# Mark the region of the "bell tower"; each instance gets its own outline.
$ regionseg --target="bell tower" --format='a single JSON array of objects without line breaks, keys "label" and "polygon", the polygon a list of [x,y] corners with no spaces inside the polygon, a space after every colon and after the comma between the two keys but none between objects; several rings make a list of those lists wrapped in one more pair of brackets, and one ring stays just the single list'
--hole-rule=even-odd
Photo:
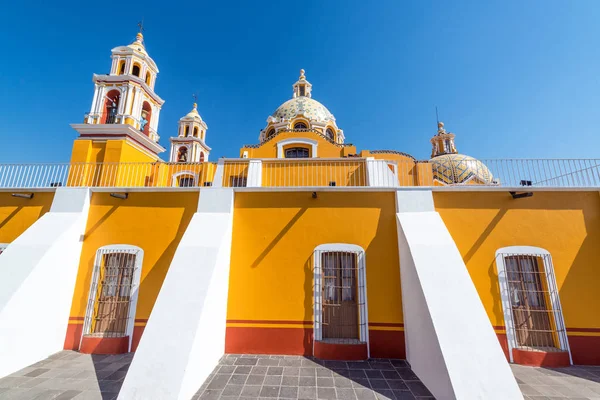
[{"label": "bell tower", "polygon": [[94,74],[92,79],[95,87],[94,94],[89,113],[85,114],[83,123],[70,125],[79,133],[79,137],[75,140],[71,162],[112,162],[157,161],[158,154],[166,150],[159,143],[158,126],[160,111],[164,101],[154,91],[157,76],[159,71],[154,61],[146,51],[142,32],[143,28],[140,23],[140,31],[136,36],[136,40],[128,46],[120,46],[112,49],[112,62],[109,74]]},{"label": "bell tower", "polygon": [[193,108],[190,112],[179,120],[178,136],[170,138],[171,143],[170,162],[202,162],[207,161],[211,148],[207,146],[205,142],[206,138],[207,125],[202,119],[197,110],[197,103],[193,103]]}]

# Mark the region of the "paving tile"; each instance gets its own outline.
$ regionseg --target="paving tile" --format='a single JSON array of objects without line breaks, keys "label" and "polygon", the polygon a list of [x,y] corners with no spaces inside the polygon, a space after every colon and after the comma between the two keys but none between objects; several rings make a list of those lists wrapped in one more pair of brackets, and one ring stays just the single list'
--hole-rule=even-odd
[{"label": "paving tile", "polygon": [[409,389],[405,382],[401,380],[387,380],[387,382],[390,388],[394,390],[403,391],[409,391]]},{"label": "paving tile", "polygon": [[244,386],[242,385],[229,384],[227,385],[226,385],[221,394],[221,396],[233,396],[238,397],[241,393]]},{"label": "paving tile", "polygon": [[264,381],[265,377],[264,375],[254,375],[252,374],[248,376],[248,378],[245,384],[248,385],[262,385]]},{"label": "paving tile", "polygon": [[323,377],[317,377],[316,384],[317,387],[334,387],[334,380],[333,378]]},{"label": "paving tile", "polygon": [[316,368],[316,376],[319,377],[331,377],[333,376],[333,372],[330,370],[326,368]]},{"label": "paving tile", "polygon": [[248,375],[244,375],[232,374],[228,383],[229,384],[240,385],[244,385],[248,377]]},{"label": "paving tile", "polygon": [[388,389],[390,388],[386,380],[382,379],[369,379],[369,381],[371,388],[376,389]]},{"label": "paving tile", "polygon": [[334,385],[335,387],[344,388],[348,388],[352,387],[352,380],[345,377],[334,377]]},{"label": "paving tile", "polygon": [[359,388],[361,389],[366,388],[370,388],[370,384],[368,379],[364,378],[353,378],[351,383],[353,388]]},{"label": "paving tile", "polygon": [[[316,376],[318,369],[319,368],[309,367],[300,367],[299,374],[299,376]],[[329,371],[329,376],[331,376],[331,371]],[[327,371],[329,370],[324,370]]]},{"label": "paving tile", "polygon": [[336,388],[335,391],[336,389],[337,398],[341,400],[356,400],[357,398],[354,389],[346,388]]},{"label": "paving tile", "polygon": [[354,391],[356,395],[357,400],[375,400],[376,398],[375,394],[372,390],[368,389],[355,388]]},{"label": "paving tile", "polygon": [[257,365],[258,359],[256,358],[238,358],[237,360],[236,358],[234,365],[241,365],[252,366]]},{"label": "paving tile", "polygon": [[297,399],[298,397],[298,387],[291,387],[281,386],[279,394],[279,398],[290,399]]},{"label": "paving tile", "polygon": [[[415,400],[415,398],[413,394],[409,391],[401,391],[393,390],[393,392],[396,398],[396,400]],[[419,400],[423,399],[423,397],[419,397]]]},{"label": "paving tile", "polygon": [[268,367],[264,366],[253,366],[251,370],[250,374],[257,375],[265,375],[268,369]]},{"label": "paving tile", "polygon": [[261,390],[261,386],[247,386],[247,385],[243,387],[241,394],[241,396],[251,397],[255,398],[259,396]]},{"label": "paving tile", "polygon": [[283,367],[283,373],[281,373],[285,376],[299,376],[300,367],[294,367],[287,366]]},{"label": "paving tile", "polygon": [[283,367],[279,367],[270,366],[267,370],[266,375],[282,375],[283,373]]},{"label": "paving tile", "polygon": [[199,399],[206,400],[215,400],[219,399],[222,391],[221,389],[206,389],[202,394]]},{"label": "paving tile", "polygon": [[295,376],[283,376],[281,382],[281,386],[293,386],[298,387],[299,385],[299,377]]},{"label": "paving tile", "polygon": [[412,393],[416,396],[431,396],[431,394],[424,384],[419,381],[407,381],[406,384]]},{"label": "paving tile", "polygon": [[9,399],[14,400],[23,399],[46,400],[54,399],[66,391],[59,390],[45,389],[45,390],[38,388],[33,388],[32,390],[28,391],[22,395],[24,397],[19,397],[17,396],[13,397],[9,397]]},{"label": "paving tile", "polygon": [[295,358],[284,358],[284,359],[280,361],[279,366],[290,367],[300,367],[302,364],[302,360],[299,358],[293,357]]},{"label": "paving tile", "polygon": [[282,380],[282,376],[280,375],[266,375],[265,378],[263,385],[276,386],[282,385],[281,384]]},{"label": "paving tile", "polygon": [[318,389],[315,387],[299,387],[298,392],[298,399],[304,399],[308,400],[317,399],[316,389]]},{"label": "paving tile", "polygon": [[29,380],[31,378],[25,377],[21,377],[9,376],[4,378],[0,379],[0,388],[17,388],[21,384]]},{"label": "paving tile", "polygon": [[69,400],[74,398],[80,394],[82,393],[82,391],[74,390],[68,390],[55,397],[54,400]]},{"label": "paving tile", "polygon": [[262,366],[279,366],[279,359],[261,358],[259,359],[258,360],[257,365]]},{"label": "paving tile", "polygon": [[[363,378],[367,377],[366,373],[367,371],[361,369],[359,370],[349,370],[348,378]],[[379,373],[379,371],[368,370],[368,372],[375,372]]]},{"label": "paving tile", "polygon": [[337,396],[336,392],[334,388],[325,388],[317,387],[317,399],[332,400],[336,400]]},{"label": "paving tile", "polygon": [[100,391],[84,391],[73,399],[77,400],[104,400],[102,395]]},{"label": "paving tile", "polygon": [[251,366],[237,366],[234,371],[233,373],[236,374],[246,374],[246,375],[250,373],[253,367]]},{"label": "paving tile", "polygon": [[207,388],[208,389],[214,389],[221,390],[225,387],[229,380],[231,375],[221,374],[216,374],[211,381]]},{"label": "paving tile", "polygon": [[49,371],[49,369],[43,368],[38,368],[31,371],[24,375],[22,376],[31,377],[37,377]]},{"label": "paving tile", "polygon": [[367,378],[372,379],[383,379],[383,376],[382,371],[378,370],[367,370],[363,371]]},{"label": "paving tile", "polygon": [[392,399],[390,400],[395,400],[395,396],[392,390],[388,390],[382,389],[381,390],[377,390],[375,394],[377,399],[385,400]]},{"label": "paving tile", "polygon": [[299,377],[299,386],[309,387],[316,386],[317,384],[316,377]]},{"label": "paving tile", "polygon": [[262,386],[260,393],[260,397],[273,398],[277,398],[279,394],[280,386]]}]

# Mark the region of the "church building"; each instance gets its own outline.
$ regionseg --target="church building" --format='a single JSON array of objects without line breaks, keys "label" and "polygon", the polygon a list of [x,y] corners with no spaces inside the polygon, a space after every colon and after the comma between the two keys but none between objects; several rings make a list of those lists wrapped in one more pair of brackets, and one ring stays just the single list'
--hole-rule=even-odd
[{"label": "church building", "polygon": [[317,360],[360,361],[379,358],[404,359],[433,395],[440,399],[523,399],[509,364],[561,367],[577,364],[600,365],[600,269],[600,160],[481,160],[459,153],[460,133],[451,133],[441,121],[431,136],[418,139],[431,148],[431,157],[422,161],[398,149],[359,149],[349,142],[361,132],[354,132],[319,101],[319,82],[310,83],[303,68],[278,107],[266,119],[257,139],[246,132],[249,143],[228,158],[210,158],[208,125],[196,103],[178,120],[162,124],[171,147],[160,144],[159,119],[164,100],[154,91],[160,70],[148,52],[141,32],[130,45],[112,48],[109,74],[94,74],[92,103],[82,122],[71,124],[76,133],[69,163],[0,166],[0,378],[66,349],[93,354],[135,353],[118,399],[189,399],[225,354],[297,355]]}]

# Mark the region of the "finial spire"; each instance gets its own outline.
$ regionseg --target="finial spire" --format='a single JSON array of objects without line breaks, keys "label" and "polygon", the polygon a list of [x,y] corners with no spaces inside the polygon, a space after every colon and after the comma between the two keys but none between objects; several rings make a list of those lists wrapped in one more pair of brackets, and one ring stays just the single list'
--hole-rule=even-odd
[{"label": "finial spire", "polygon": [[139,31],[136,36],[136,41],[140,43],[143,43],[143,31],[145,30],[144,27],[143,19],[140,21],[139,21],[137,25],[139,29]]},{"label": "finial spire", "polygon": [[303,69],[300,70],[300,75],[299,79],[302,80],[306,80],[305,74],[305,70]]},{"label": "finial spire", "polygon": [[192,96],[194,100],[193,107],[193,109],[197,109],[197,94],[195,93],[193,93]]},{"label": "finial spire", "polygon": [[305,71],[304,69],[300,69],[300,76],[297,82],[293,86],[294,91],[293,93],[293,97],[311,97],[311,91],[312,85],[306,80]]}]

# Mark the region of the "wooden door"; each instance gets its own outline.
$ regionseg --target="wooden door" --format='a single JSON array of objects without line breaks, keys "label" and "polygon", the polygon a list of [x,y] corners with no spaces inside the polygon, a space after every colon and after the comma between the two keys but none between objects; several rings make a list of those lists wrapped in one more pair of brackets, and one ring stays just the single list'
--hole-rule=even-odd
[{"label": "wooden door", "polygon": [[505,262],[508,280],[509,292],[517,343],[520,346],[541,348],[546,347],[556,347],[551,320],[551,311],[548,306],[547,293],[542,282],[546,277],[535,256],[511,256],[505,258]]},{"label": "wooden door", "polygon": [[322,254],[321,258],[323,273],[322,293],[323,329],[323,339],[359,339],[358,331],[357,272],[357,262],[355,253],[339,252],[329,252]]},{"label": "wooden door", "polygon": [[123,253],[105,254],[104,261],[95,317],[93,323],[93,333],[109,336],[120,336],[126,334],[127,321],[128,317],[133,273],[135,262],[135,255]]}]

